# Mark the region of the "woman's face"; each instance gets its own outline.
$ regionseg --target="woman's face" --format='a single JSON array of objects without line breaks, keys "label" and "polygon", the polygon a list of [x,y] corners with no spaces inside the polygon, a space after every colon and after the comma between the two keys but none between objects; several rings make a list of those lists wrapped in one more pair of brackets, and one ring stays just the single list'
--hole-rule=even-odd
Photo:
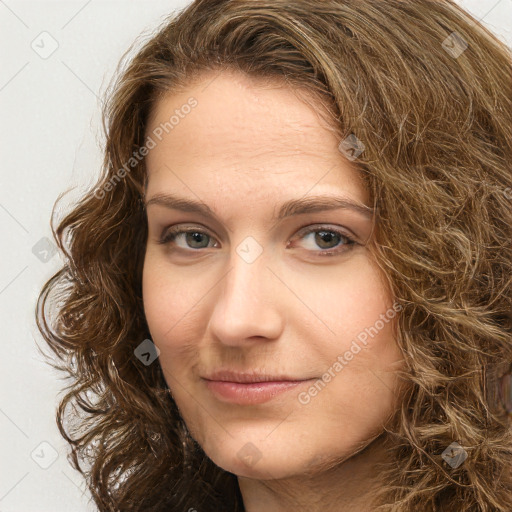
[{"label": "woman's face", "polygon": [[[364,211],[369,198],[356,170],[338,149],[339,141],[309,106],[286,87],[264,88],[242,75],[225,73],[208,77],[182,94],[169,95],[157,103],[146,135],[153,139],[147,160],[149,179],[146,197],[149,234],[143,272],[143,292],[145,312],[152,339],[160,351],[160,362],[169,388],[193,437],[217,465],[242,477],[281,478],[305,473],[326,462],[340,461],[353,455],[378,435],[393,409],[398,382],[395,373],[402,359],[392,333],[392,320],[398,310],[370,256],[371,215]],[[360,210],[339,202],[333,209],[335,198],[363,206]]]}]

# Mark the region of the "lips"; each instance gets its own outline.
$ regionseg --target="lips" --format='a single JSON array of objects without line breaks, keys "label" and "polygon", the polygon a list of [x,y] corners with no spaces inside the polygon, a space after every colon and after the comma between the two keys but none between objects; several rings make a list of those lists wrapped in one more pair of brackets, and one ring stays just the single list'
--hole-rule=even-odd
[{"label": "lips", "polygon": [[307,380],[307,378],[290,376],[281,374],[266,372],[265,373],[253,371],[247,372],[235,372],[228,370],[220,370],[201,377],[208,380],[244,383],[267,382],[273,381],[276,382],[291,381],[295,382],[303,380]]},{"label": "lips", "polygon": [[253,372],[240,373],[229,371],[217,371],[202,378],[208,390],[220,401],[243,405],[258,404],[266,402],[283,393],[310,383],[314,379],[306,378],[296,378],[285,375],[266,373],[265,374]]}]

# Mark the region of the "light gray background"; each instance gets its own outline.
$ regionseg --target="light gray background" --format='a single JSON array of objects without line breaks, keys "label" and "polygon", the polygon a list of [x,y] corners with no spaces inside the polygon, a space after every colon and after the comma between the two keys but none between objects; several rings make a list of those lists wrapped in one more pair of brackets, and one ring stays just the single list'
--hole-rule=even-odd
[{"label": "light gray background", "polygon": [[[3,46],[0,70],[1,153],[0,182],[0,225],[2,237],[2,263],[0,275],[0,313],[3,329],[1,365],[0,424],[1,435],[0,512],[94,511],[84,484],[66,460],[67,445],[61,438],[55,423],[55,409],[63,384],[59,374],[45,364],[36,349],[36,340],[43,346],[34,321],[35,300],[43,284],[63,264],[60,256],[46,252],[45,237],[51,240],[49,220],[53,204],[60,192],[77,185],[77,192],[68,194],[62,203],[63,207],[80,194],[80,188],[93,182],[101,163],[100,99],[112,76],[122,54],[137,37],[147,37],[172,11],[188,4],[189,0],[117,1],[95,0],[38,1],[0,0],[0,30]],[[512,0],[462,0],[461,4],[512,47]],[[49,56],[45,54],[57,44],[57,49]]]}]

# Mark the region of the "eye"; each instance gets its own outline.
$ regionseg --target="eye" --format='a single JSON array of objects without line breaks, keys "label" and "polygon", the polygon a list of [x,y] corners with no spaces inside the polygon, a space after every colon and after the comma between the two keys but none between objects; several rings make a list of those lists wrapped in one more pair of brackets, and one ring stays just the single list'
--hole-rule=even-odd
[{"label": "eye", "polygon": [[[301,230],[296,238],[304,240],[306,250],[313,252],[320,256],[333,256],[346,251],[354,247],[357,243],[354,239],[338,229],[326,226],[317,226],[312,228],[310,227],[306,230]],[[172,244],[185,251],[192,249],[194,250],[218,247],[218,242],[206,232],[196,227],[185,228],[181,226],[174,226],[164,232],[158,243],[163,245]],[[286,247],[291,247],[290,242]]]},{"label": "eye", "polygon": [[[352,248],[356,245],[356,241],[345,233],[338,229],[326,226],[318,226],[311,228],[309,226],[307,230],[299,232],[298,238],[304,240],[306,249],[316,252],[317,255],[322,256],[333,256],[346,251]],[[322,250],[314,250],[319,247]],[[334,250],[324,250],[326,249],[336,249]]]},{"label": "eye", "polygon": [[[201,249],[208,248],[208,243],[212,238],[205,232],[197,228],[184,228],[177,226],[166,231],[158,242],[160,244],[168,244],[172,243],[177,245],[181,249],[187,250],[188,249]],[[181,246],[175,242],[180,241],[186,245]]]}]

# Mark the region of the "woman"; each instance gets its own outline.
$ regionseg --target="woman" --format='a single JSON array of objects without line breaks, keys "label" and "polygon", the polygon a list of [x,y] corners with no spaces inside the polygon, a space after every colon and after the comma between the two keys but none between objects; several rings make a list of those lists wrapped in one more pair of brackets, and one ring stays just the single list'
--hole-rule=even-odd
[{"label": "woman", "polygon": [[[347,0],[309,1],[198,0],[171,19],[126,64],[114,86],[105,113],[106,142],[103,176],[56,228],[55,237],[68,261],[40,292],[37,315],[40,331],[73,381],[56,414],[60,431],[72,446],[72,464],[84,474],[99,510],[227,510],[488,511],[512,511],[512,439],[505,390],[512,360],[511,335],[512,59],[508,48],[452,1]],[[54,320],[44,307],[52,293],[60,294]]]}]

